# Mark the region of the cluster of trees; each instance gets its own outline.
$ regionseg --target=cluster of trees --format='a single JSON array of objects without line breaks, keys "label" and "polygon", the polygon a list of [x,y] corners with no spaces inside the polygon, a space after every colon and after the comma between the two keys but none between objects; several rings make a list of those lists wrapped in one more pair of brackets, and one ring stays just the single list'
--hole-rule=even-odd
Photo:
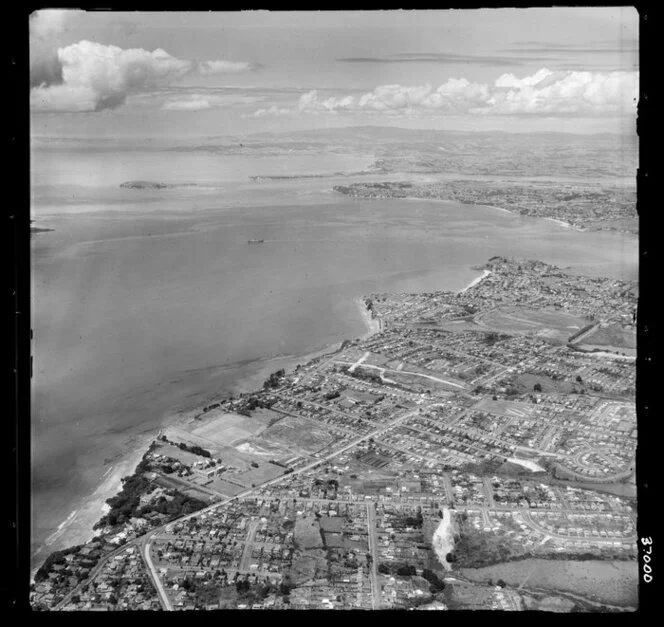
[{"label": "cluster of trees", "polygon": [[263,387],[266,389],[277,388],[285,375],[285,369],[281,369],[269,375],[269,377],[264,383]]},{"label": "cluster of trees", "polygon": [[140,505],[140,496],[151,493],[155,488],[148,479],[145,478],[142,473],[136,472],[134,475],[122,478],[122,490],[116,495],[106,500],[111,509],[94,527],[95,529],[109,525],[113,526],[124,523],[130,518],[137,515]]},{"label": "cluster of trees", "polygon": [[394,527],[397,528],[411,527],[414,528],[421,528],[423,524],[423,516],[421,508],[419,506],[415,515],[416,516],[408,516],[394,522]]},{"label": "cluster of trees", "polygon": [[347,371],[345,372],[355,378],[377,384],[382,384],[382,380],[379,374],[377,374],[374,372],[364,369],[358,367],[353,372]]},{"label": "cluster of trees", "polygon": [[51,570],[52,566],[66,563],[65,556],[78,553],[82,547],[81,544],[61,550],[55,551],[48,556],[40,568],[36,571],[34,579],[38,583],[48,578],[48,575]]},{"label": "cluster of trees", "polygon": [[[182,442],[177,443],[170,440],[164,435],[160,435],[158,439],[166,443],[176,446],[182,450],[190,452],[201,456],[210,458],[211,454],[208,450],[196,445],[188,445]],[[144,458],[145,464],[145,468],[144,466],[143,471],[147,470],[148,463]]]},{"label": "cluster of trees", "polygon": [[[402,577],[411,577],[417,575],[417,570],[415,566],[411,564],[389,563],[381,562],[378,566],[378,573],[389,575],[396,575]],[[430,591],[433,593],[441,591],[445,588],[445,584],[438,576],[435,572],[429,569],[424,568],[421,576],[429,582],[430,586]]]},{"label": "cluster of trees", "polygon": [[141,496],[151,493],[156,487],[142,475],[145,469],[139,464],[137,471],[134,475],[122,479],[122,491],[105,502],[112,508],[93,528],[97,529],[107,525],[114,526],[123,524],[133,517],[139,517],[154,511],[166,515],[170,518],[178,517],[198,510],[206,506],[205,502],[176,491],[173,492],[173,498],[169,500],[164,496],[159,497],[155,503],[151,503],[141,506],[140,501]]},{"label": "cluster of trees", "polygon": [[433,571],[427,568],[423,569],[422,577],[427,580],[430,584],[430,591],[433,593],[442,591],[445,587],[444,583],[437,574]]},{"label": "cluster of trees", "polygon": [[507,338],[510,336],[493,331],[490,331],[485,334],[484,340],[487,345],[491,346],[495,344],[499,341]]},{"label": "cluster of trees", "polygon": [[451,554],[447,558],[450,563],[458,562],[460,566],[469,568],[486,566],[521,558],[526,556],[521,552],[515,553],[512,547],[498,540],[493,536],[467,528],[462,533]]},{"label": "cluster of trees", "polygon": [[[239,414],[247,417],[251,417],[251,412],[258,408],[270,409],[275,402],[262,399],[256,396],[252,396],[245,400],[240,408],[235,411]],[[275,422],[280,419],[279,417]]]},{"label": "cluster of trees", "polygon": [[197,455],[210,458],[212,454],[208,450],[201,447],[197,445],[188,445],[181,442],[176,445],[182,450],[187,451]]}]

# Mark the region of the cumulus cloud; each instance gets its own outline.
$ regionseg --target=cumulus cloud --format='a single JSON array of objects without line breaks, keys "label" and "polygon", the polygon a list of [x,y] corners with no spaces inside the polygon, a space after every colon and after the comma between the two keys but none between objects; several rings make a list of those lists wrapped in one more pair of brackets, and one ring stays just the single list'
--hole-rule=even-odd
[{"label": "cumulus cloud", "polygon": [[325,112],[334,113],[340,110],[350,110],[356,106],[356,101],[355,97],[349,95],[340,97],[329,97],[325,99],[320,99],[318,90],[313,90],[301,96],[298,103],[298,110],[308,112]]},{"label": "cumulus cloud", "polygon": [[120,106],[124,103],[129,92],[170,83],[192,71],[193,62],[176,59],[160,48],[151,52],[143,49],[123,49],[116,46],[109,46],[84,40],[78,43],[59,49],[57,53],[62,70],[63,88],[54,89],[52,85],[39,85],[31,101],[41,110],[70,111],[96,111]]},{"label": "cumulus cloud", "polygon": [[[578,115],[625,114],[634,112],[638,95],[638,73],[628,71],[596,72],[563,71],[553,72],[544,68],[533,74],[520,79],[512,74],[504,74],[490,84],[476,83],[463,79],[452,78],[436,88],[429,84],[415,86],[383,85],[359,96],[334,96],[323,99],[316,90],[301,95],[295,111],[315,114],[326,113],[375,111],[395,115],[428,115],[438,113],[458,114],[462,113],[502,115]],[[269,114],[269,109],[264,109],[264,115]]]},{"label": "cumulus cloud", "polygon": [[[172,111],[197,111],[225,107],[233,107],[238,105],[255,104],[263,99],[259,97],[234,94],[215,93],[213,89],[208,91],[189,93],[174,93],[166,97],[161,106],[161,110]],[[161,95],[155,94],[151,99],[159,99]]]},{"label": "cumulus cloud", "polygon": [[[124,104],[130,94],[169,84],[196,71],[203,74],[232,73],[255,69],[257,64],[222,61],[208,61],[202,64],[176,58],[161,49],[150,51],[139,48],[127,49],[84,40],[72,45],[51,50],[42,35],[56,32],[62,23],[61,17],[51,16],[37,20],[33,29],[35,34],[31,39],[31,105],[34,111],[60,111],[82,112],[116,108]],[[194,110],[217,106],[201,99],[191,99],[184,102],[166,104],[165,109]]]},{"label": "cumulus cloud", "polygon": [[282,108],[274,106],[267,108],[262,108],[257,110],[253,113],[253,117],[277,116],[291,114],[292,110],[288,108]]},{"label": "cumulus cloud", "polygon": [[256,71],[263,68],[261,64],[253,62],[237,62],[221,60],[204,61],[198,65],[198,72],[205,75],[236,73],[247,71]]},{"label": "cumulus cloud", "polygon": [[57,40],[65,32],[67,21],[74,15],[81,13],[81,11],[53,9],[44,9],[32,13],[29,20],[30,62],[30,86],[51,85],[58,85],[63,82],[62,69],[57,53],[58,49]]},{"label": "cumulus cloud", "polygon": [[30,15],[29,22],[30,35],[34,37],[44,38],[55,34],[59,34],[64,31],[66,19],[74,13],[80,12],[76,11],[57,9],[43,9],[34,12]]}]

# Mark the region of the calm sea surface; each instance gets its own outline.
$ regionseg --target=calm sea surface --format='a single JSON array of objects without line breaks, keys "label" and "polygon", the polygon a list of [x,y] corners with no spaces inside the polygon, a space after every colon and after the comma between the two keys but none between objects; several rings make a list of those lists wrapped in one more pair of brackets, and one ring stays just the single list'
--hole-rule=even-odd
[{"label": "calm sea surface", "polygon": [[[55,229],[32,239],[32,302],[34,370],[32,405],[33,461],[33,558],[35,566],[50,551],[78,540],[82,530],[66,532],[71,513],[80,510],[105,476],[173,413],[234,390],[274,357],[302,355],[366,332],[355,298],[372,291],[460,290],[480,273],[470,267],[498,254],[540,259],[587,274],[637,279],[637,238],[613,233],[580,233],[543,221],[479,207],[427,201],[360,201],[331,193],[332,185],[350,178],[249,182],[251,174],[300,174],[359,170],[372,158],[343,159],[339,156],[253,159],[192,153],[90,153],[51,151],[33,154],[33,216],[38,225]],[[200,185],[153,191],[119,189],[118,184],[131,178]],[[248,239],[265,239],[264,245],[247,245]]]}]

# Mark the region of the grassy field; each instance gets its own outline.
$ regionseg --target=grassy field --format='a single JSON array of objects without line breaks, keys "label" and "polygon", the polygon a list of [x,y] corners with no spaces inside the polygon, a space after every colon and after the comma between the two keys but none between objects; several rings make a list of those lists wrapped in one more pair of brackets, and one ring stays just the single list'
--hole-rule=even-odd
[{"label": "grassy field", "polygon": [[534,412],[535,408],[532,403],[525,403],[513,401],[501,400],[494,401],[489,398],[483,398],[475,408],[495,415],[510,417],[530,417]]},{"label": "grassy field", "polygon": [[539,336],[543,339],[559,342],[566,342],[571,335],[586,325],[589,321],[564,312],[525,309],[517,307],[506,307],[497,309],[478,316],[478,321],[493,329],[510,333]]},{"label": "grassy field", "polygon": [[314,515],[297,518],[294,531],[294,540],[301,549],[306,550],[310,549],[323,548],[322,538],[320,532],[320,525]]},{"label": "grassy field", "polygon": [[211,489],[215,490],[227,496],[233,496],[247,489],[238,485],[228,482],[221,478],[218,478],[211,483],[206,486]]},{"label": "grassy field", "polygon": [[529,574],[526,587],[547,589],[552,591],[570,592],[615,605],[636,606],[638,602],[638,565],[636,561],[608,561],[592,560],[584,561],[528,559],[481,568],[462,569],[461,574],[475,582],[502,579],[510,586],[519,586]]},{"label": "grassy field", "polygon": [[186,465],[191,465],[195,462],[200,461],[205,461],[206,458],[187,451],[182,450],[175,446],[163,443],[158,443],[154,450],[154,453],[166,456],[177,460]]},{"label": "grassy field", "polygon": [[323,427],[310,420],[288,416],[263,432],[257,442],[273,443],[284,447],[296,454],[305,455],[318,450],[334,441],[336,437]]},{"label": "grassy field", "polygon": [[599,347],[603,346],[607,346],[625,348],[636,348],[636,334],[634,330],[623,329],[620,324],[613,324],[604,328],[599,327],[590,335],[583,339],[583,346],[590,345]]},{"label": "grassy field", "polygon": [[202,419],[188,425],[188,430],[191,434],[221,445],[230,445],[237,441],[247,438],[264,430],[268,425],[269,421],[279,416],[274,412],[262,409],[252,413],[252,417],[247,417],[236,414],[231,414],[216,410],[209,412]]},{"label": "grassy field", "polygon": [[261,461],[258,468],[251,467],[250,469],[240,474],[234,475],[233,480],[246,485],[248,487],[253,484],[258,485],[264,482],[284,474],[284,469],[276,465]]},{"label": "grassy field", "polygon": [[160,475],[155,481],[156,484],[169,489],[174,489],[188,496],[202,500],[207,502],[211,501],[212,498],[209,493],[203,491],[197,490],[194,486],[190,486],[185,482]]},{"label": "grassy field", "polygon": [[319,521],[319,525],[324,532],[336,533],[340,533],[343,526],[343,522],[341,518],[334,516],[323,516]]}]

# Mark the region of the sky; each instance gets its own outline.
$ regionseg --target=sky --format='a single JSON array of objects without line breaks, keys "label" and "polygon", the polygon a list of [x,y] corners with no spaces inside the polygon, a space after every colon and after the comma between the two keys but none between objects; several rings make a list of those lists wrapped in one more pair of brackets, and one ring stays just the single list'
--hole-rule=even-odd
[{"label": "sky", "polygon": [[634,133],[638,95],[638,15],[634,7],[561,8],[404,11],[270,12],[91,12],[75,10],[41,10],[30,15],[30,103],[32,132],[34,136],[106,138],[110,137],[217,136],[369,125],[448,130],[525,132]]}]

